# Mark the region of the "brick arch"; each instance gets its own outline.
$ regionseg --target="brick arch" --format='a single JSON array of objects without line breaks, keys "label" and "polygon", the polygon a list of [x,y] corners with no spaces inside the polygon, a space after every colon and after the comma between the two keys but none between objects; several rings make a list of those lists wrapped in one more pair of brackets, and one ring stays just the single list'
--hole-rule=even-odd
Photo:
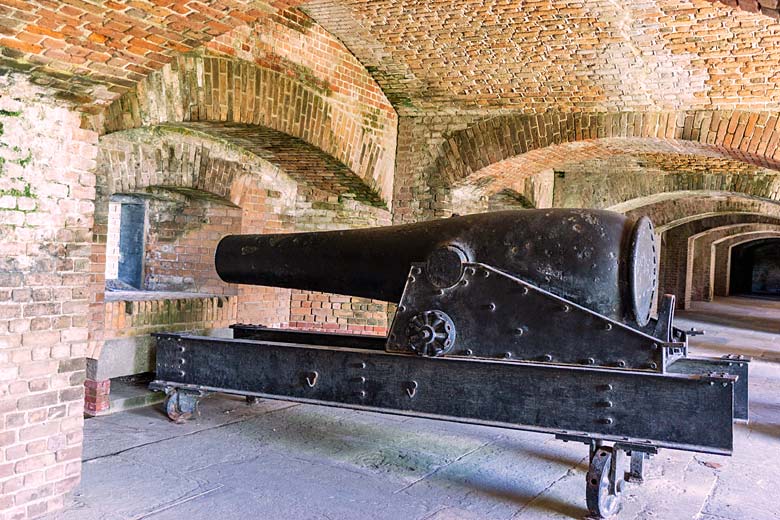
[{"label": "brick arch", "polygon": [[[97,184],[96,205],[104,204],[112,194],[142,192],[152,187],[159,187],[206,192],[236,204],[240,196],[233,188],[243,177],[255,175],[274,180],[281,190],[292,199],[296,183],[278,167],[265,159],[246,150],[233,146],[228,142],[215,139],[206,133],[184,127],[160,126],[151,128],[141,128],[109,134],[101,138],[96,164]],[[96,221],[100,223],[101,210],[96,208]]]},{"label": "brick arch", "polygon": [[660,243],[659,284],[659,294],[676,294],[679,308],[687,308],[691,300],[685,296],[690,290],[691,281],[688,276],[688,266],[693,253],[690,238],[694,236],[715,228],[733,225],[748,224],[754,223],[780,225],[780,216],[771,216],[759,214],[743,213],[725,213],[727,214],[704,215],[669,228],[664,231]]},{"label": "brick arch", "polygon": [[[396,115],[379,90],[368,102],[340,92],[312,72],[306,73],[291,65],[284,70],[210,51],[177,56],[159,71],[152,73],[107,109],[102,124],[105,133],[166,123],[207,122],[250,124],[266,127],[298,138],[322,150],[344,164],[387,201],[392,200],[392,189],[397,121]],[[357,75],[369,73],[355,69]]]},{"label": "brick arch", "polygon": [[747,233],[763,232],[773,227],[780,232],[780,226],[775,226],[757,223],[743,224],[729,225],[711,229],[690,237],[689,242],[689,249],[693,252],[689,259],[687,270],[687,278],[689,282],[686,287],[686,303],[693,301],[711,301],[713,297],[716,273],[722,275],[717,266],[716,244],[723,241],[736,236],[743,236]]},{"label": "brick arch", "polygon": [[730,191],[773,200],[780,198],[780,171],[761,166],[763,158],[749,154],[738,154],[713,145],[681,140],[650,138],[603,138],[548,146],[491,165],[452,185],[451,192],[452,204],[457,205],[467,195],[476,200],[487,198],[500,191],[513,190],[522,193],[538,207],[579,207],[602,208],[611,207],[626,201],[665,192],[704,190]]},{"label": "brick arch", "polygon": [[729,296],[730,290],[731,253],[734,247],[746,243],[767,238],[780,238],[780,226],[766,226],[773,228],[765,230],[747,232],[721,239],[713,243],[714,266],[710,300],[717,296]]},{"label": "brick arch", "polygon": [[[430,182],[433,187],[447,186],[462,181],[486,168],[512,168],[512,163],[498,164],[537,150],[561,144],[609,138],[640,138],[662,140],[688,141],[708,146],[726,157],[762,167],[780,170],[780,151],[776,145],[780,140],[780,126],[776,126],[778,114],[769,112],[716,111],[691,111],[669,112],[564,113],[560,112],[548,112],[536,114],[512,114],[483,119],[449,135],[441,144],[431,172]],[[551,158],[565,159],[566,149],[552,150]]]},{"label": "brick arch", "polygon": [[699,219],[705,216],[713,216],[731,214],[741,214],[772,217],[780,218],[780,203],[737,193],[713,191],[680,191],[654,195],[628,201],[607,209],[627,214],[631,216],[649,216],[654,223],[658,234],[662,233],[677,226]]}]

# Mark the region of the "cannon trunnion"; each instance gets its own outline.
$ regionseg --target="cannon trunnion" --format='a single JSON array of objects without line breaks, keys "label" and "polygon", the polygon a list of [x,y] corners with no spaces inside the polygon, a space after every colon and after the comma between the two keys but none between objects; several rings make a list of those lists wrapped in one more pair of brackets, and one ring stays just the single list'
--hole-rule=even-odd
[{"label": "cannon trunnion", "polygon": [[586,487],[587,507],[595,517],[608,517],[618,510],[623,476],[620,472],[623,454],[630,455],[629,480],[641,481],[644,461],[662,447],[730,455],[734,420],[748,420],[747,359],[740,356],[705,358],[688,356],[687,334],[673,326],[674,296],[666,295],[659,300],[657,315],[651,317],[657,269],[654,231],[649,219],[632,220],[613,212],[584,210],[522,210],[466,216],[409,225],[370,229],[298,234],[226,236],[220,243],[215,260],[217,271],[225,281],[340,293],[395,302],[399,305],[387,337],[272,329],[257,325],[233,325],[233,338],[204,337],[185,333],[157,335],[157,377],[151,388],[167,391],[166,410],[177,422],[195,412],[198,398],[209,391],[245,395],[250,400],[267,397],[544,432],[590,445],[591,460]]}]

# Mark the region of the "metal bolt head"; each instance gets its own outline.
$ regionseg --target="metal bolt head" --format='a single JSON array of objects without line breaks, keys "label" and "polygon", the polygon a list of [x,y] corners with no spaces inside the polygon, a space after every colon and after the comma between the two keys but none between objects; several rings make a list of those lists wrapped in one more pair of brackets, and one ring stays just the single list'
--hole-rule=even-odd
[{"label": "metal bolt head", "polygon": [[465,355],[469,356],[473,355],[473,353],[472,349],[466,349],[464,353],[465,353]]},{"label": "metal bolt head", "polygon": [[496,310],[496,306],[494,302],[493,304],[492,302],[488,304],[487,303],[486,308],[491,312]]},{"label": "metal bolt head", "polygon": [[621,360],[620,360],[615,364],[619,367],[625,367],[626,365],[625,361]]},{"label": "metal bolt head", "polygon": [[606,417],[601,420],[602,423],[606,425],[610,425],[613,424],[614,420],[610,417]]},{"label": "metal bolt head", "polygon": [[504,354],[504,358],[508,359],[512,357],[513,356],[512,352],[507,352]]},{"label": "metal bolt head", "polygon": [[517,336],[522,336],[524,333],[524,329],[521,327],[519,327],[515,329],[515,332]]},{"label": "metal bolt head", "polygon": [[542,360],[546,362],[548,362],[552,361],[553,358],[552,355],[548,354],[546,354],[542,356]]},{"label": "metal bolt head", "polygon": [[522,289],[521,293],[524,295],[527,295],[529,292],[529,288],[524,286]]},{"label": "metal bolt head", "polygon": [[568,305],[563,305],[562,307],[562,311],[566,313],[570,312],[570,306]]},{"label": "metal bolt head", "polygon": [[595,364],[595,359],[593,358],[587,358],[586,362],[588,365],[592,365]]}]

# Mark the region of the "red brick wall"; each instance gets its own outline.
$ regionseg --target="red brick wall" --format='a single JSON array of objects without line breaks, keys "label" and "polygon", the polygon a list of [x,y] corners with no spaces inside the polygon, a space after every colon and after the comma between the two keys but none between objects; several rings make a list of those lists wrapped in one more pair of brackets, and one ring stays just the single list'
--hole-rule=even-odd
[{"label": "red brick wall", "polygon": [[0,508],[4,518],[31,517],[62,506],[63,495],[74,487],[79,480],[82,439],[84,359],[87,348],[91,227],[95,185],[94,169],[97,134],[80,129],[80,116],[46,101],[52,98],[13,74],[0,79],[0,122],[3,126],[1,155],[4,159],[0,176],[0,329]]}]

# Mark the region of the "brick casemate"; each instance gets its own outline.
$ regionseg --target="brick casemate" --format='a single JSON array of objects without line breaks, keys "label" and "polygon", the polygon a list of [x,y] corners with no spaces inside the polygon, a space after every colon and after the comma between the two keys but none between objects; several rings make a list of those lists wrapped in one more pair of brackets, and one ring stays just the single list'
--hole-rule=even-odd
[{"label": "brick casemate", "polygon": [[95,180],[94,170],[98,134],[80,129],[80,115],[45,100],[40,89],[14,74],[0,77],[1,168],[0,173],[0,348],[0,437],[0,510],[4,519],[31,517],[61,507],[63,495],[76,485],[80,476],[84,398],[84,360],[87,348],[91,233]]},{"label": "brick casemate", "polygon": [[[341,163],[299,139],[263,127],[204,122],[192,124],[116,132],[102,137],[98,156],[95,240],[93,246],[93,322],[105,325],[92,327],[89,358],[99,360],[103,342],[119,337],[113,331],[120,330],[122,336],[137,336],[160,330],[220,328],[235,322],[307,328],[348,330],[382,334],[387,328],[387,304],[320,294],[310,294],[281,289],[229,285],[219,281],[213,266],[213,252],[220,237],[231,232],[259,233],[338,229],[385,224],[391,219],[384,203]],[[119,310],[120,325],[113,325],[107,310],[122,302],[105,302],[105,253],[109,232],[110,198],[111,194],[154,196],[147,204],[149,225],[146,264],[148,300],[136,305],[149,306],[148,319],[129,322]],[[210,301],[213,295],[235,295],[224,318],[216,321],[194,317],[181,323],[167,319],[170,297],[153,298],[155,289],[195,292],[195,304]],[[180,285],[160,285],[164,276]],[[135,299],[132,293],[121,297]],[[154,331],[145,326],[152,323]]]},{"label": "brick casemate", "polygon": [[780,218],[753,214],[731,214],[714,216],[704,216],[692,221],[669,228],[662,234],[661,245],[658,294],[673,294],[677,296],[677,307],[683,309],[688,308],[691,302],[689,295],[691,290],[688,266],[693,264],[693,250],[689,238],[709,230],[723,226],[753,223],[771,224],[776,225],[780,224]]},{"label": "brick casemate", "polygon": [[694,301],[712,301],[714,294],[714,278],[716,274],[724,272],[717,265],[716,244],[730,238],[747,234],[758,233],[774,230],[780,230],[780,226],[775,226],[763,224],[748,224],[746,225],[732,225],[715,228],[693,236],[689,237],[689,249],[692,253],[687,269],[687,279],[685,299],[687,308]]}]

